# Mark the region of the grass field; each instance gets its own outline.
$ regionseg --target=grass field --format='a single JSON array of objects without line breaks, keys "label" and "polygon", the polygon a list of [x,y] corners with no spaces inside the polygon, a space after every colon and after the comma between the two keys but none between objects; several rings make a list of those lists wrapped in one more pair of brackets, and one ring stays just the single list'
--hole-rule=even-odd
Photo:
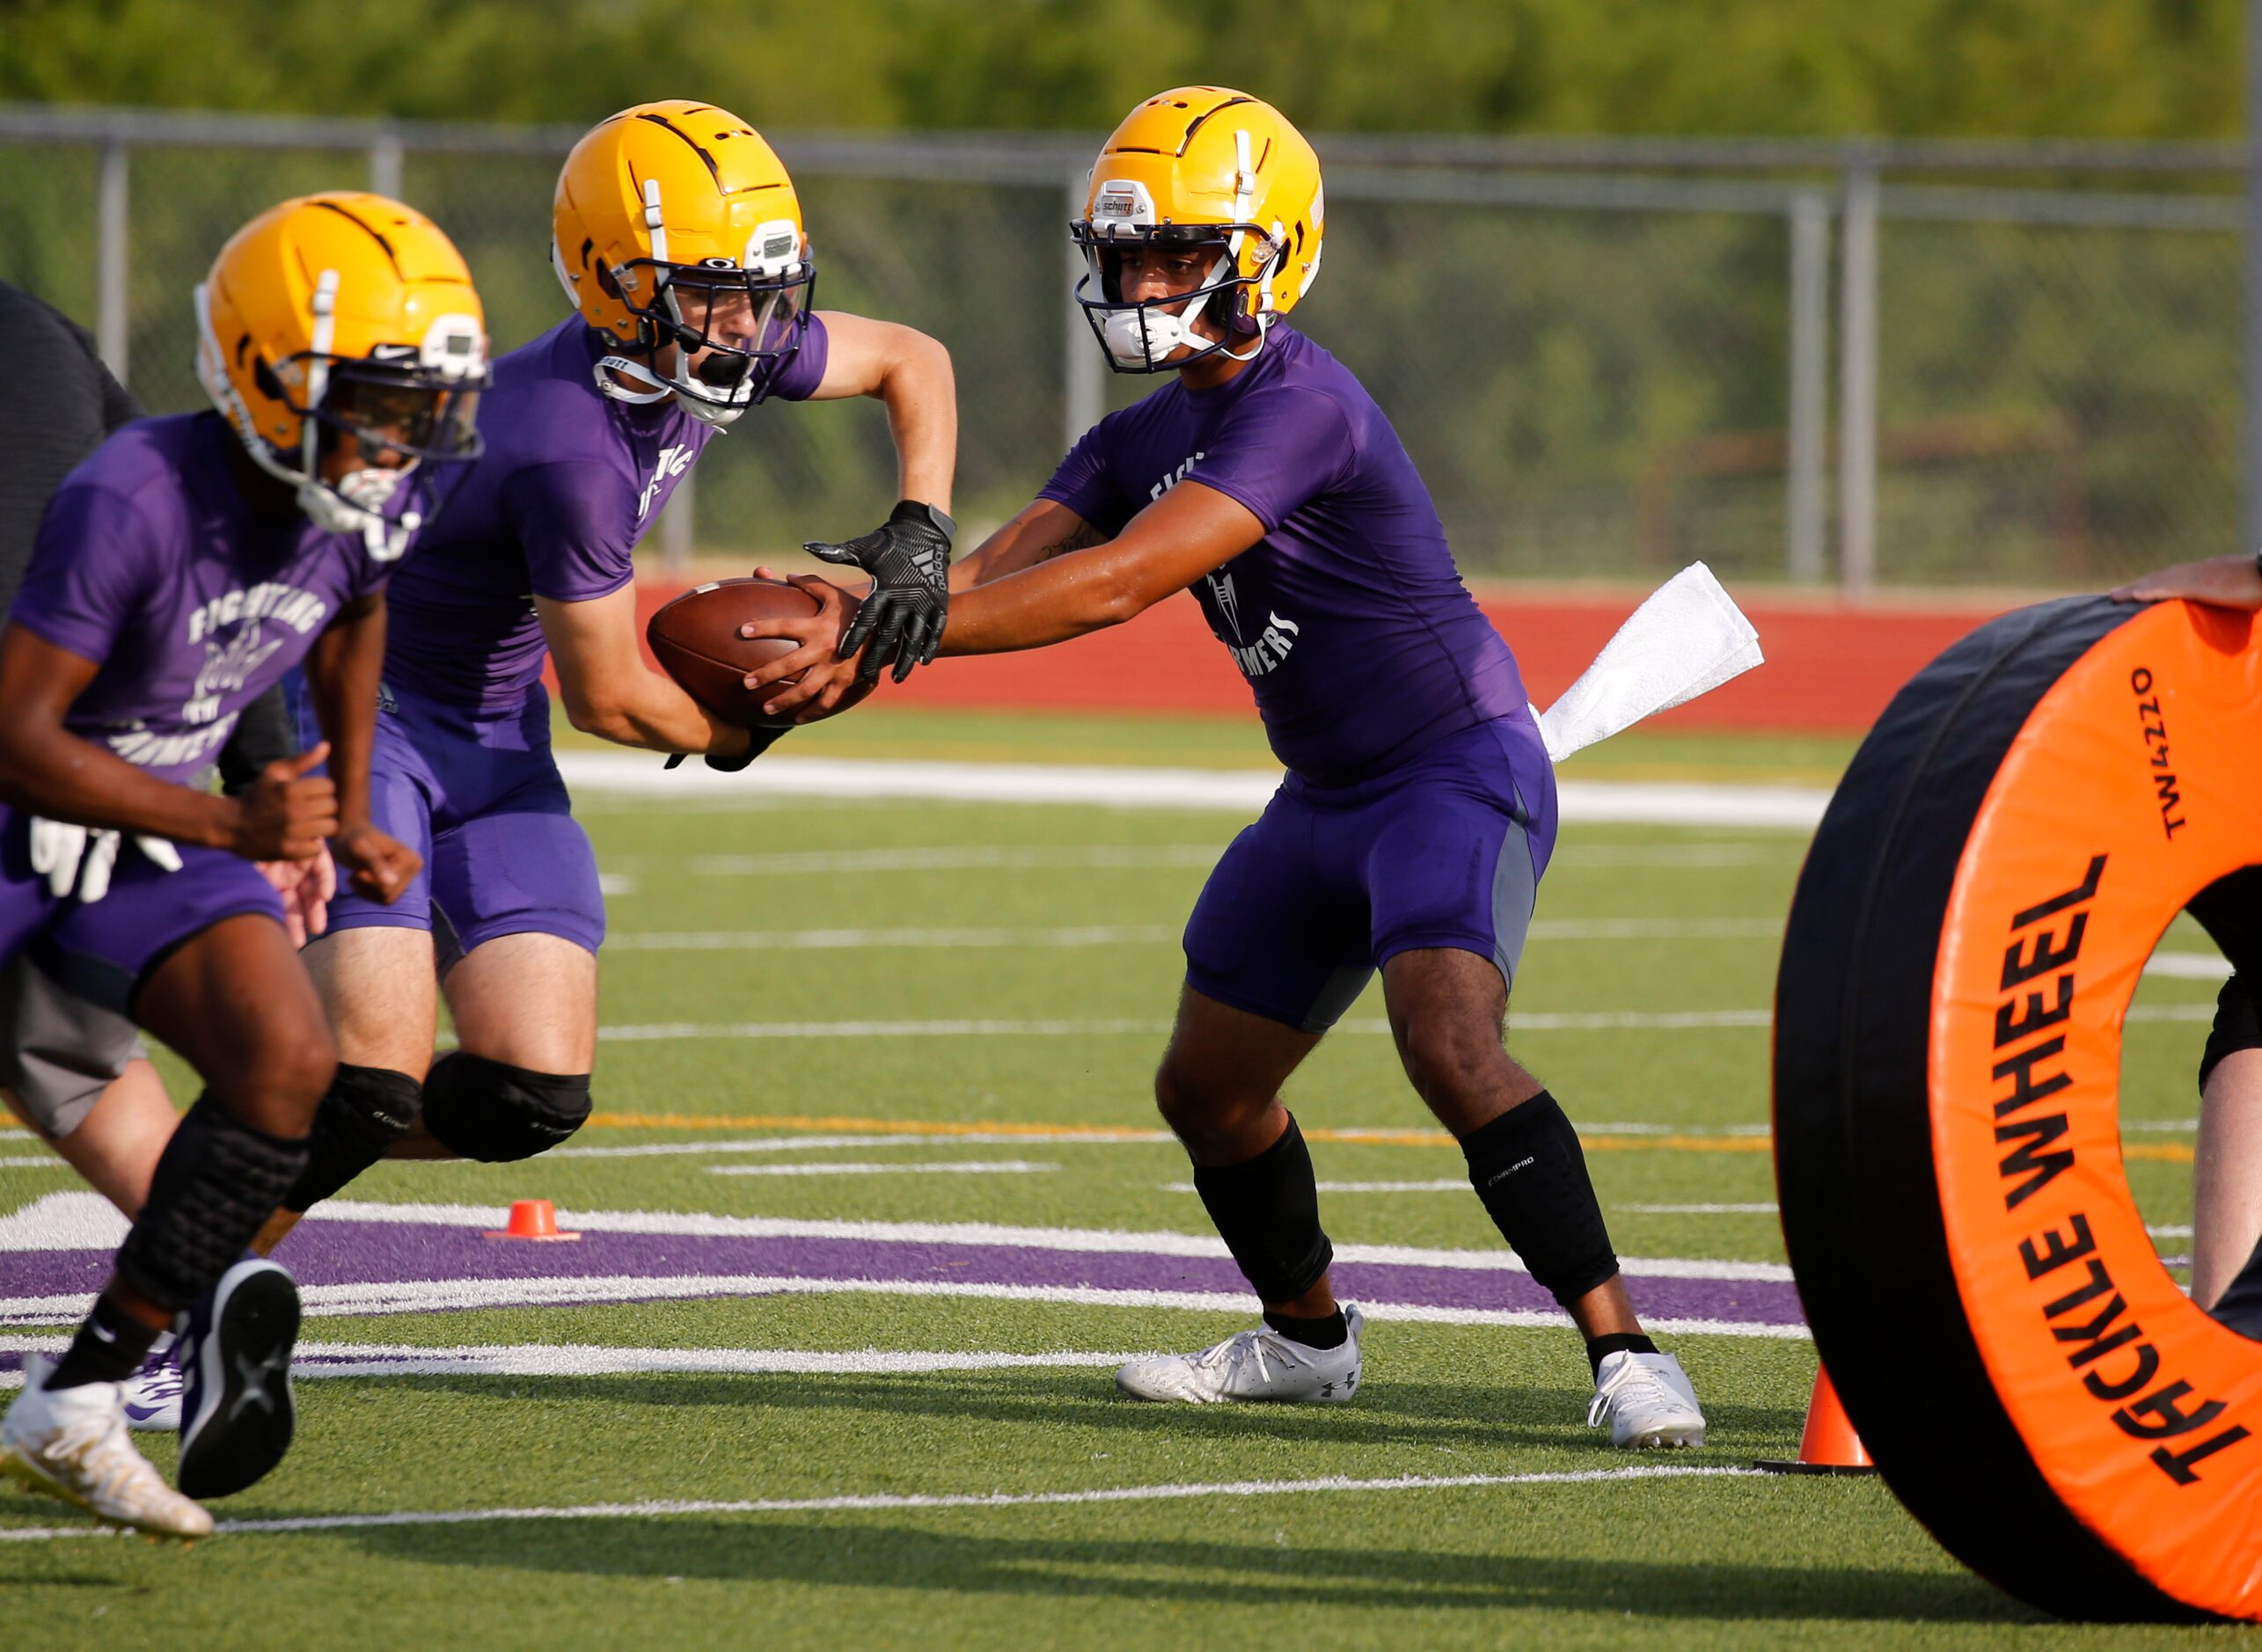
[{"label": "grass field", "polygon": [[[684,804],[592,796],[582,810],[613,888],[596,1118],[570,1147],[519,1166],[382,1166],[281,1253],[310,1285],[299,1444],[270,1480],[216,1509],[237,1527],[188,1553],[87,1535],[59,1505],[0,1503],[0,1600],[26,1645],[582,1646],[662,1637],[677,1645],[1314,1644],[2156,1645],[2236,1632],[2075,1628],[2037,1619],[1950,1561],[1878,1484],[1743,1476],[1751,1458],[1792,1452],[1814,1366],[1783,1272],[1768,1140],[1767,1028],[1778,932],[1804,844],[1795,834],[1595,826],[1566,831],[1515,1000],[1510,1041],[1577,1119],[1637,1299],[1670,1333],[1707,1402],[1711,1443],[1672,1458],[1614,1455],[1582,1426],[1589,1378],[1575,1337],[1504,1258],[1446,1142],[1403,1083],[1372,993],[1294,1081],[1348,1294],[1375,1304],[1358,1400],[1327,1410],[1151,1408],[1116,1398],[1109,1371],[1123,1353],[1205,1344],[1248,1322],[1173,1144],[1158,1135],[1147,1085],[1179,978],[1178,924],[1236,822],[1217,813],[910,803]],[[1263,760],[1246,727],[875,713],[805,745],[846,754],[1233,764]],[[28,1136],[0,1135],[0,1350],[48,1345],[73,1317],[51,1301],[99,1279],[103,1222]],[[2187,1215],[2193,1023],[2156,1018],[2131,1027],[2125,1099],[2133,1179],[2169,1253]],[[1579,777],[1828,780],[1845,742],[1655,737],[1616,742],[1578,762]],[[551,1197],[589,1237],[554,1247],[484,1240],[506,1201]],[[2150,979],[2140,1002],[2156,1010],[2209,1001],[2204,980]]]}]

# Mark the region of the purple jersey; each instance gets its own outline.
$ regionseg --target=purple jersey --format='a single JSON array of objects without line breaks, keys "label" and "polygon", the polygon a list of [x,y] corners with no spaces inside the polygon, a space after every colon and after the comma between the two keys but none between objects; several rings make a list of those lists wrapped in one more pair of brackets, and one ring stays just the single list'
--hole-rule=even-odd
[{"label": "purple jersey", "polygon": [[[494,386],[483,395],[478,420],[487,450],[392,582],[385,672],[389,683],[434,703],[491,715],[518,709],[539,679],[547,654],[533,598],[582,602],[611,595],[633,579],[633,551],[715,431],[669,400],[641,406],[620,402],[601,391],[595,375],[607,340],[575,316],[495,362]],[[804,341],[772,393],[801,400],[815,392],[828,359],[824,325],[812,315]]]},{"label": "purple jersey", "polygon": [[164,779],[182,783],[211,764],[245,707],[298,662],[339,609],[382,585],[392,567],[370,556],[360,535],[322,532],[295,508],[286,515],[260,515],[247,504],[230,469],[233,435],[216,413],[146,420],[126,426],[65,479],[48,505],[11,617],[15,624],[100,668],[64,719],[71,731]]},{"label": "purple jersey", "polygon": [[1351,374],[1309,338],[1277,324],[1255,362],[1218,388],[1191,391],[1178,379],[1102,420],[1080,440],[1041,492],[1110,536],[1180,480],[1196,480],[1244,504],[1263,524],[1265,537],[1192,588],[1212,628],[1249,681],[1274,752],[1289,770],[1323,785],[1353,781],[1392,769],[1440,739],[1493,718],[1528,716],[1526,697],[1513,655],[1463,585],[1427,491],[1387,418]]}]

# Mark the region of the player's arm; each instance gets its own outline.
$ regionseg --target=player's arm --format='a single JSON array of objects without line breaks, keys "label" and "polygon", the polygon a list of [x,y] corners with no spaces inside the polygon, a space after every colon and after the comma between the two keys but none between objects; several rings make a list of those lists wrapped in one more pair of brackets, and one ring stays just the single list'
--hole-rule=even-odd
[{"label": "player's arm", "polygon": [[330,779],[305,775],[328,754],[323,746],[290,763],[273,764],[253,786],[236,798],[209,794],[157,778],[67,730],[63,716],[97,676],[98,663],[47,640],[18,624],[0,628],[0,801],[46,818],[197,844],[261,860],[311,859],[338,826],[334,788]]},{"label": "player's arm", "polygon": [[[1265,526],[1252,511],[1222,492],[1186,480],[1139,513],[1118,536],[1102,544],[1062,552],[974,587],[958,596],[941,652],[949,656],[1005,653],[1044,647],[1124,622],[1251,548],[1263,537]],[[838,685],[842,663],[838,650],[853,613],[854,599],[841,592],[812,592],[822,599],[819,612],[807,619],[765,619],[742,628],[743,636],[789,638],[801,646],[746,677],[748,688],[758,690],[797,672],[805,674],[765,705],[769,716],[789,717],[806,702]]]},{"label": "player's arm", "polygon": [[1106,544],[1108,536],[1065,505],[1042,497],[1027,507],[955,565],[950,576],[953,593],[964,591],[1067,553]]},{"label": "player's arm", "polygon": [[810,398],[823,400],[864,395],[883,402],[898,459],[898,502],[881,526],[845,543],[809,542],[804,548],[824,561],[860,568],[875,580],[845,640],[846,655],[864,651],[859,675],[868,683],[892,664],[896,682],[932,660],[948,620],[950,555],[956,529],[949,513],[956,443],[955,381],[948,352],[938,341],[909,327],[839,312],[821,312],[828,347],[824,370]]},{"label": "player's arm", "polygon": [[748,731],[716,720],[671,679],[647,665],[638,647],[634,588],[632,584],[591,600],[566,601],[537,596],[536,607],[555,665],[568,720],[576,729],[618,744],[670,753],[702,752],[726,758],[743,756],[752,746]]},{"label": "player's arm", "polygon": [[2262,555],[2234,554],[2171,566],[2146,575],[2114,590],[2111,596],[2120,601],[2152,601],[2183,598],[2210,604],[2251,610],[2262,608]]},{"label": "player's arm", "polygon": [[939,341],[911,327],[843,312],[819,311],[826,333],[827,356],[824,373],[809,400],[830,400],[867,396],[883,403],[897,457],[899,498],[927,503],[946,513],[950,509],[957,435],[955,378],[948,352]]},{"label": "player's arm", "polygon": [[311,646],[304,664],[309,694],[327,745],[339,824],[332,835],[333,858],[348,871],[354,887],[370,898],[390,903],[414,876],[421,865],[419,854],[377,828],[372,821],[369,778],[384,662],[386,610],[382,590],[367,592],[342,606]]}]

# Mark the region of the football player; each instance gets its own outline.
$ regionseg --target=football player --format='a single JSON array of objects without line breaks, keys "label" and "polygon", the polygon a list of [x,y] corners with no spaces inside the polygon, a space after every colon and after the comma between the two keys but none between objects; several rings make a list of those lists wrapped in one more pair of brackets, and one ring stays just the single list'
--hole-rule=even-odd
[{"label": "football player", "polygon": [[[1685,1372],[1644,1334],[1629,1298],[1574,1130],[1555,1097],[1503,1049],[1504,1010],[1556,832],[1555,784],[1512,654],[1463,586],[1429,496],[1388,421],[1351,373],[1285,321],[1317,274],[1325,225],[1321,173],[1313,149],[1277,110],[1239,91],[1191,85],[1140,103],[1100,151],[1072,235],[1087,264],[1077,296],[1111,367],[1170,381],[1084,435],[1034,502],[959,566],[945,654],[1038,647],[1122,621],[1189,587],[1248,680],[1287,778],[1266,810],[1220,859],[1187,925],[1185,991],[1155,1085],[1161,1113],[1188,1148],[1200,1198],[1264,1307],[1264,1324],[1198,1353],[1133,1362],[1117,1374],[1125,1393],[1157,1400],[1348,1400],[1360,1382],[1359,1314],[1335,1297],[1308,1151],[1279,1089],[1378,969],[1406,1076],[1462,1145],[1475,1192],[1499,1231],[1584,1334],[1596,1385],[1590,1416],[1619,1446],[1702,1444],[1705,1423]],[[772,715],[815,715],[838,705],[853,669],[836,655],[855,599],[804,582],[827,606],[813,621],[761,622],[744,634],[791,637],[804,646],[746,678],[750,688],[807,671],[766,703]]]},{"label": "football player", "polygon": [[[816,270],[792,179],[764,139],[735,114],[696,102],[633,106],[597,125],[570,152],[555,188],[552,256],[572,311],[556,327],[500,360],[479,416],[487,447],[457,498],[396,580],[371,781],[375,819],[426,857],[426,870],[392,903],[341,893],[325,936],[306,953],[340,1042],[340,1066],[317,1115],[311,1166],[259,1244],[271,1250],[299,1214],[388,1152],[497,1162],[524,1159],[567,1139],[589,1114],[604,910],[595,859],[553,759],[544,662],[553,663],[572,726],[612,742],[738,768],[778,736],[720,722],[640,654],[632,552],[707,443],[763,402],[874,397],[884,404],[897,450],[900,502],[877,531],[825,555],[859,559],[875,574],[876,628],[859,665],[867,682],[887,664],[900,676],[932,653],[944,617],[955,439],[955,391],[948,352],[911,328],[809,307]],[[438,991],[451,1009],[460,1048],[433,1058]]]},{"label": "football player", "polygon": [[[2211,884],[2188,907],[2231,963],[2234,974],[2223,985],[2198,1074],[2201,1103],[2194,1168],[2191,1287],[2192,1299],[2243,1334],[2262,1340],[2262,867],[2249,867]],[[2262,610],[2262,557],[2237,554],[2178,565],[2153,573],[2113,592],[2123,601],[2189,600],[2248,610]]]},{"label": "football player", "polygon": [[[417,870],[417,857],[370,821],[368,769],[385,619],[382,588],[430,503],[423,464],[469,456],[477,391],[486,376],[483,313],[457,249],[425,218],[375,194],[336,194],[293,200],[257,217],[224,246],[197,295],[200,376],[221,411],[129,424],[69,477],[50,502],[0,648],[0,962],[27,954],[70,993],[125,1013],[181,1053],[208,1086],[169,1136],[109,1282],[61,1359],[28,1356],[25,1387],[0,1422],[0,1473],[150,1535],[194,1539],[212,1527],[194,1496],[226,1495],[258,1480],[287,1450],[293,1420],[287,1365],[299,1317],[296,1288],[272,1263],[238,1260],[263,1219],[306,1168],[310,1122],[336,1063],[318,999],[285,930],[281,899],[253,861],[311,861],[325,842],[367,897],[390,899]],[[326,743],[267,769],[238,798],[194,787],[246,706],[304,660]],[[180,1315],[185,1414],[175,1493],[127,1439],[119,1385]],[[55,888],[33,861],[42,824],[56,821],[121,835],[103,888]]]},{"label": "football player", "polygon": [[[178,1119],[130,1020],[63,991],[27,960],[19,958],[0,971],[0,1100],[129,1219],[137,1214],[158,1158]],[[106,371],[91,336],[59,311],[27,292],[0,281],[0,332],[9,338],[20,371],[14,392],[0,397],[0,449],[12,457],[0,478],[0,613],[11,603],[30,559],[40,516],[55,487],[110,435],[144,414],[129,393]],[[234,793],[254,783],[267,763],[297,755],[279,684],[245,708],[217,762],[224,789]],[[42,822],[34,859],[55,889],[85,895],[106,880],[121,840],[62,822]],[[125,1411],[134,1429],[178,1429],[180,1378],[167,1333],[126,1388]],[[286,919],[302,941],[308,924],[318,933],[334,874],[326,850],[309,863],[271,862],[262,867],[283,895]]]}]

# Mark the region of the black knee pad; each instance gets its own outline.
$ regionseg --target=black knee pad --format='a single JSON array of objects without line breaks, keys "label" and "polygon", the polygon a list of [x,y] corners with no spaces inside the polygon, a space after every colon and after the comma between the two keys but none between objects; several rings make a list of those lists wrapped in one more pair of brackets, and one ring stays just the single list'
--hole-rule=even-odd
[{"label": "black knee pad", "polygon": [[489,1163],[521,1160],[545,1151],[567,1139],[586,1121],[591,1110],[590,1076],[544,1074],[458,1050],[434,1063],[424,1085],[423,1119],[427,1131],[441,1144],[461,1158]]},{"label": "black knee pad", "polygon": [[1194,1168],[1194,1186],[1232,1255],[1263,1303],[1293,1302],[1319,1282],[1332,1263],[1332,1246],[1319,1221],[1314,1173],[1307,1146],[1292,1115],[1281,1138],[1255,1159],[1232,1166]]},{"label": "black knee pad", "polygon": [[278,1138],[232,1117],[206,1094],[184,1115],[155,1167],[149,1196],[116,1258],[117,1273],[127,1284],[169,1312],[182,1312],[201,1297],[238,1258],[306,1168],[310,1139]]},{"label": "black knee pad", "polygon": [[393,1071],[341,1063],[316,1113],[306,1167],[282,1202],[283,1209],[301,1214],[313,1204],[332,1196],[383,1157],[390,1147],[409,1131],[416,1119],[421,1086],[407,1075]]},{"label": "black knee pad", "polygon": [[1526,1265],[1534,1279],[1566,1305],[1607,1282],[1620,1270],[1574,1129],[1552,1096],[1544,1091],[1472,1133],[1461,1142],[1473,1186],[1503,1236]]}]

